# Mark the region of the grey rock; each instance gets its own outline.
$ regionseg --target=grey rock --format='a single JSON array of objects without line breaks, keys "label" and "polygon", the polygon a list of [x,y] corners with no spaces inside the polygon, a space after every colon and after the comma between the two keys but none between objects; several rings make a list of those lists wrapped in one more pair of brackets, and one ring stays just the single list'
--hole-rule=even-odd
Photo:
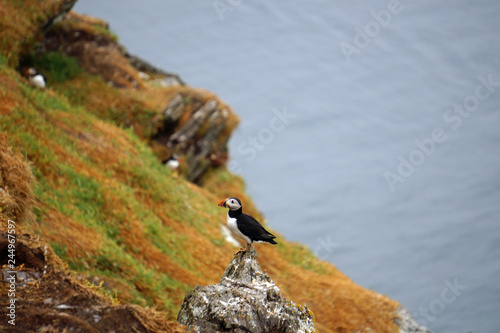
[{"label": "grey rock", "polygon": [[228,134],[223,132],[226,128],[228,117],[228,111],[220,106],[216,100],[209,100],[198,106],[189,111],[189,118],[181,123],[180,119],[185,116],[186,108],[186,103],[185,98],[182,94],[178,94],[173,98],[162,112],[162,130],[155,135],[155,139],[162,144],[166,143],[168,151],[177,153],[183,156],[186,168],[186,177],[190,182],[198,183],[209,168],[225,162],[224,157],[218,162],[211,157],[218,156],[227,156],[227,146]]},{"label": "grey rock", "polygon": [[173,123],[178,121],[182,115],[185,106],[182,95],[179,94],[174,97],[163,111],[162,113],[164,117],[164,121],[166,122]]},{"label": "grey rock", "polygon": [[223,274],[219,284],[201,287],[197,286],[186,295],[177,318],[178,322],[189,327],[196,332],[253,332],[257,333],[272,332],[317,332],[315,327],[313,314],[306,306],[298,305],[283,297],[279,289],[266,272],[262,271],[257,262],[257,254],[253,246],[247,251],[236,255]]},{"label": "grey rock", "polygon": [[53,23],[58,21],[60,19],[67,13],[71,10],[77,1],[78,0],[63,0],[57,5],[59,6],[58,11],[51,16],[41,25],[42,31],[46,31],[51,27]]},{"label": "grey rock", "polygon": [[170,143],[177,142],[181,148],[185,148],[189,143],[189,139],[194,138],[196,133],[198,132],[202,125],[206,123],[207,119],[212,113],[216,111],[217,103],[216,101],[209,101],[204,105],[193,113],[190,119],[184,124],[171,136],[169,141]]},{"label": "grey rock", "polygon": [[433,333],[429,329],[425,327],[418,324],[413,318],[407,308],[403,307],[399,307],[397,314],[399,316],[395,319],[395,323],[400,327],[400,333]]},{"label": "grey rock", "polygon": [[157,75],[161,75],[163,77],[162,82],[166,82],[165,86],[174,85],[185,85],[184,81],[176,74],[174,73],[167,72],[153,65],[141,58],[132,54],[125,50],[122,51],[123,55],[127,58],[131,65],[141,72],[145,72]]},{"label": "grey rock", "polygon": [[15,271],[16,270],[3,269],[2,271],[3,281],[7,283],[14,281],[17,287],[24,287],[28,285],[28,283],[32,283],[40,279],[42,274],[38,271],[29,270]]}]

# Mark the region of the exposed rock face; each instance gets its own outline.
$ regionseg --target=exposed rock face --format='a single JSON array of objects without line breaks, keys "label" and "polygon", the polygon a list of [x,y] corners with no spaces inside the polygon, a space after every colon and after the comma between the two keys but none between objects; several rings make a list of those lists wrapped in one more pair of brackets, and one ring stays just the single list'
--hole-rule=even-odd
[{"label": "exposed rock face", "polygon": [[197,286],[186,295],[177,318],[178,322],[188,326],[196,332],[253,332],[257,333],[270,332],[317,332],[315,327],[313,313],[305,306],[297,305],[283,297],[279,289],[267,274],[261,270],[256,260],[257,254],[253,247],[248,251],[237,255],[226,269],[219,284],[201,287]]},{"label": "exposed rock face", "polygon": [[[158,139],[161,141],[168,141],[166,145],[169,150],[177,152],[185,156],[187,179],[193,182],[198,183],[205,172],[212,166],[218,166],[224,164],[227,159],[227,142],[229,138],[229,134],[225,133],[231,116],[230,111],[213,99],[206,100],[194,95],[187,97],[181,94],[179,94],[172,99],[162,113],[163,119],[163,130],[158,133]],[[185,102],[189,98],[189,104]]]},{"label": "exposed rock face", "polygon": [[427,328],[419,325],[412,317],[409,311],[403,307],[398,308],[398,317],[395,321],[397,325],[398,325],[400,329],[400,333],[433,333]]}]

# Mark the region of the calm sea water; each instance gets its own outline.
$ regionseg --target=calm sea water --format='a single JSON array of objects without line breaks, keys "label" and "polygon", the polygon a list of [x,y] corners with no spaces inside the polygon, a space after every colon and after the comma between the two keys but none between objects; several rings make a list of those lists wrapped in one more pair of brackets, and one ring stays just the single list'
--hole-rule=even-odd
[{"label": "calm sea water", "polygon": [[496,333],[500,330],[500,2],[496,1],[328,1],[262,1],[218,0],[205,2],[156,0],[145,2],[80,0],[74,9],[107,20],[129,50],[166,70],[178,73],[188,84],[212,90],[231,105],[242,118],[241,126],[231,141],[232,169],[245,177],[250,192],[272,227],[288,239],[305,243],[320,257],[333,263],[359,284],[385,294],[407,306],[418,321],[438,333]]}]

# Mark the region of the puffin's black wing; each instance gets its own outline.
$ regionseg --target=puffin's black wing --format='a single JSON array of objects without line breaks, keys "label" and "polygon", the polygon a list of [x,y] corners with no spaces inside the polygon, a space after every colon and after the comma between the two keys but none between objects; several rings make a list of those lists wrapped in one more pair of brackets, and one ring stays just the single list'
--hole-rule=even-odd
[{"label": "puffin's black wing", "polygon": [[278,244],[274,240],[275,236],[266,230],[256,219],[249,215],[245,214],[241,214],[237,219],[237,226],[239,230],[253,241],[260,241],[267,242],[273,244]]}]

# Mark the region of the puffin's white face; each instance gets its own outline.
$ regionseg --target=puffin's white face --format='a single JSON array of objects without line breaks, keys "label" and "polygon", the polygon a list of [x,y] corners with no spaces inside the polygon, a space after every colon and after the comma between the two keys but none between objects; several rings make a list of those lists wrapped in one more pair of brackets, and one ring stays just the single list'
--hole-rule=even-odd
[{"label": "puffin's white face", "polygon": [[229,198],[228,200],[227,198],[226,205],[227,207],[232,210],[237,210],[241,208],[241,204],[234,198]]},{"label": "puffin's white face", "polygon": [[237,210],[241,208],[241,205],[238,199],[233,197],[231,197],[219,203],[219,206],[225,207],[230,209],[231,210]]}]

